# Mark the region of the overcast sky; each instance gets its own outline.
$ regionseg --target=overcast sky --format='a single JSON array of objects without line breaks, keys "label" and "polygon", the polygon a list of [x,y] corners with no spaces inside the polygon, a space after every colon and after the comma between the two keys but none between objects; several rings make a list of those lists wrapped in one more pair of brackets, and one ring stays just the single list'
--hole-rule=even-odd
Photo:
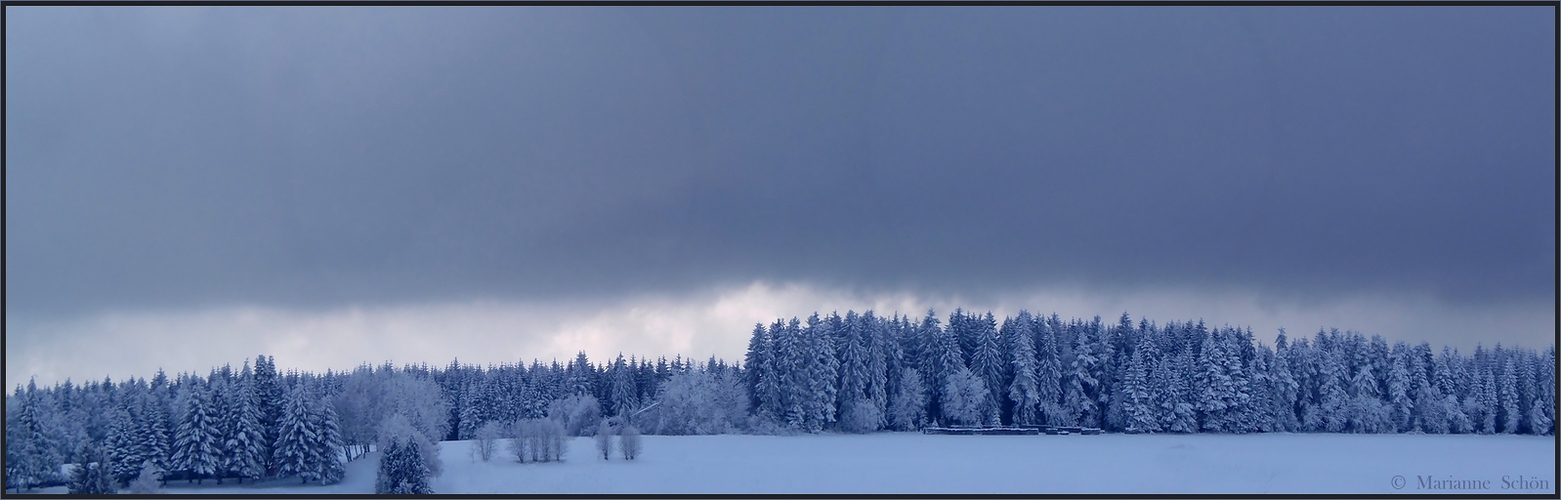
[{"label": "overcast sky", "polygon": [[740,358],[752,322],[846,308],[945,316],[954,307],[1112,317],[1122,314],[1251,326],[1269,343],[1280,326],[1303,336],[1325,326],[1468,349],[1479,343],[1541,347],[1556,338],[1555,18],[1550,7],[1064,8],[474,8],[6,7],[5,373],[12,386],[35,374],[41,382],[199,369],[269,353],[284,367],[343,368],[362,362],[495,362],[624,354]]}]

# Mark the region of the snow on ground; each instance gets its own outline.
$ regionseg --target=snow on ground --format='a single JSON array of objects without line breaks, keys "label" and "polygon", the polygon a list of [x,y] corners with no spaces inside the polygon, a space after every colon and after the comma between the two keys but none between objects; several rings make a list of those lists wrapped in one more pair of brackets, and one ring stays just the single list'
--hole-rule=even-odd
[{"label": "snow on ground", "polygon": [[[1289,493],[1556,493],[1554,438],[1533,436],[1284,434],[1222,435],[969,436],[883,433],[864,435],[744,436],[644,436],[640,459],[604,461],[594,455],[594,442],[588,438],[574,438],[563,463],[517,464],[504,454],[487,463],[472,458],[470,441],[441,443],[445,472],[430,482],[436,493]],[[372,493],[377,453],[348,464],[346,482],[330,486],[298,485],[295,480],[275,480],[258,484],[205,486],[170,483],[169,493]],[[1421,478],[1485,481],[1489,489],[1421,489]],[[1504,488],[1503,477],[1515,482],[1520,475],[1529,482],[1520,489]],[[1394,488],[1395,477],[1402,477],[1401,489]]]}]

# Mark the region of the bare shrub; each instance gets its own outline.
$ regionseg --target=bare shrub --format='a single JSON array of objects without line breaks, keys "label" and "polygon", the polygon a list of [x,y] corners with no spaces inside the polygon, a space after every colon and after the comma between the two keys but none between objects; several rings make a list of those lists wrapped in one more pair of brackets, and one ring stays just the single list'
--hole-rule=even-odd
[{"label": "bare shrub", "polygon": [[489,421],[482,426],[475,432],[476,443],[475,447],[480,458],[485,462],[491,459],[495,451],[497,440],[501,437],[502,431],[500,425],[496,422]]},{"label": "bare shrub", "polygon": [[516,422],[512,427],[510,449],[519,463],[561,461],[565,455],[564,436],[566,429],[562,424],[550,419],[527,419]]},{"label": "bare shrub", "polygon": [[598,427],[594,437],[599,455],[605,460],[610,460],[612,449],[611,435],[613,434],[613,429],[607,421],[603,421]]},{"label": "bare shrub", "polygon": [[622,454],[625,460],[632,460],[636,458],[641,448],[640,432],[634,425],[625,425],[620,431],[620,446]]}]

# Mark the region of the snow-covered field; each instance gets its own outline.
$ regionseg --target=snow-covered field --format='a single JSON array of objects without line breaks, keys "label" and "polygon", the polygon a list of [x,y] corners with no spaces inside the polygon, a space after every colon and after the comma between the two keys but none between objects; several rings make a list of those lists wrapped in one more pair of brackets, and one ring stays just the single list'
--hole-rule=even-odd
[{"label": "snow-covered field", "polygon": [[[445,472],[430,483],[436,493],[1458,493],[1556,493],[1554,438],[1530,436],[1283,434],[1227,435],[960,436],[901,433],[861,435],[747,436],[645,436],[641,458],[631,462],[598,459],[590,438],[575,438],[563,463],[518,464],[503,456],[487,463],[471,458],[471,441],[441,443]],[[169,484],[170,493],[372,493],[377,454],[349,463],[346,482],[331,486],[303,485],[285,479],[245,486]],[[1489,489],[1421,489],[1421,478],[1485,481]],[[1466,481],[1441,485],[1468,486]],[[1527,489],[1506,488],[1513,483]]]}]

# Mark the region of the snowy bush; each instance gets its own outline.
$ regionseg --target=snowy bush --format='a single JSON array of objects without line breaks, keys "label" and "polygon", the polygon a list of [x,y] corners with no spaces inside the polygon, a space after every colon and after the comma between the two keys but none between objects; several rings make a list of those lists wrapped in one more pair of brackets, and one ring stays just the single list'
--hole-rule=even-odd
[{"label": "snowy bush", "polygon": [[750,415],[744,427],[746,433],[754,435],[768,435],[777,436],[796,435],[802,433],[797,429],[789,427],[763,415]]},{"label": "snowy bush", "polygon": [[620,447],[624,460],[632,460],[636,458],[641,448],[640,431],[632,425],[626,425],[620,431]]},{"label": "snowy bush", "polygon": [[843,410],[838,423],[840,430],[851,433],[866,433],[878,430],[878,423],[882,421],[882,415],[871,401],[862,400],[848,404]]},{"label": "snowy bush", "polygon": [[430,443],[436,443],[445,437],[449,431],[449,404],[442,396],[438,385],[431,380],[420,378],[405,372],[396,372],[384,384],[384,399],[381,403],[381,414],[388,416],[398,414],[402,415],[411,426],[421,432]]},{"label": "snowy bush", "polygon": [[161,493],[161,486],[159,481],[159,477],[162,473],[160,469],[149,460],[143,463],[141,470],[136,479],[129,483],[127,493],[143,495]]},{"label": "snowy bush", "polygon": [[663,385],[655,407],[650,409],[641,421],[649,423],[648,430],[654,434],[669,435],[699,435],[728,433],[743,427],[747,416],[749,399],[740,380],[735,376],[698,371],[673,374]]},{"label": "snowy bush", "polygon": [[378,437],[376,447],[384,451],[392,441],[398,441],[404,443],[415,443],[425,467],[429,470],[431,475],[438,476],[442,471],[442,463],[438,456],[439,448],[436,441],[414,427],[406,417],[399,413],[395,413],[386,418],[381,424],[377,433]]},{"label": "snowy bush", "polygon": [[548,417],[564,426],[566,434],[570,436],[585,436],[594,430],[601,417],[600,404],[596,398],[587,394],[582,394],[556,400],[549,406]]},{"label": "snowy bush", "polygon": [[949,376],[944,388],[942,406],[943,415],[952,421],[951,423],[963,425],[978,425],[985,420],[984,406],[988,396],[984,381],[969,370],[963,368]]},{"label": "snowy bush", "polygon": [[925,417],[927,398],[925,386],[918,371],[910,368],[906,368],[901,371],[898,389],[890,400],[888,411],[888,422],[891,427],[898,430],[913,430],[918,427]]},{"label": "snowy bush", "polygon": [[594,437],[598,453],[604,460],[610,460],[612,445],[611,437],[613,429],[606,420],[599,425]]}]

